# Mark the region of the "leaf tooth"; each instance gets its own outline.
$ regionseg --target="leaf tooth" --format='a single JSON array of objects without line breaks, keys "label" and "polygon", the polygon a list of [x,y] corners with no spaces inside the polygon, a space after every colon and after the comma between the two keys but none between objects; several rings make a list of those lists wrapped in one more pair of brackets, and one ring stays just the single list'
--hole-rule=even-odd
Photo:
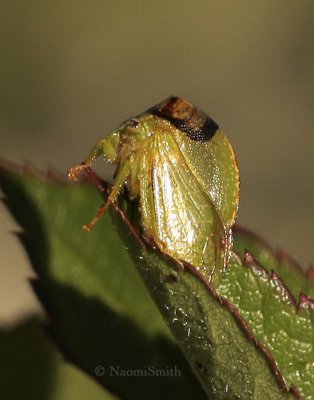
[{"label": "leaf tooth", "polygon": [[35,286],[40,284],[40,279],[38,275],[35,276],[27,278],[28,281],[32,288],[36,287]]},{"label": "leaf tooth", "polygon": [[297,303],[291,292],[283,282],[279,276],[276,272],[272,271],[270,278],[270,280],[274,287],[276,292],[280,295],[281,299],[286,303],[292,305],[296,310],[297,306]]},{"label": "leaf tooth", "polygon": [[253,264],[255,260],[253,255],[247,250],[245,250],[244,257],[244,264],[248,266]]},{"label": "leaf tooth", "polygon": [[21,170],[21,166],[11,161],[5,159],[1,157],[0,158],[0,171],[7,171],[14,172],[20,174]]},{"label": "leaf tooth", "polygon": [[[247,228],[245,228],[236,224],[233,228],[234,234],[245,235],[249,237],[261,245],[269,252],[269,256],[274,257],[277,262],[285,264],[289,268],[293,269],[299,273],[302,277],[309,278],[307,274],[307,270],[306,270],[290,255],[286,252],[280,248],[275,249],[263,238],[253,231]],[[309,270],[310,280],[314,283],[314,267],[310,267]]]},{"label": "leaf tooth", "polygon": [[22,242],[23,242],[24,239],[26,235],[26,232],[25,231],[21,229],[22,230],[15,230],[11,231],[11,234],[15,236],[16,238]]},{"label": "leaf tooth", "polygon": [[15,231],[11,231],[11,234],[15,236],[24,248],[26,252],[28,255],[29,257],[29,252],[27,244],[27,232],[23,230],[13,230]]},{"label": "leaf tooth", "polygon": [[3,171],[13,173],[24,176],[29,176],[37,178],[44,181],[49,180],[55,181],[63,184],[66,182],[65,175],[61,173],[54,168],[50,166],[43,170],[36,167],[31,162],[27,161],[24,164],[20,165],[2,158],[0,158],[0,171]]},{"label": "leaf tooth", "polygon": [[287,286],[285,284],[276,272],[272,271],[270,276],[266,269],[259,263],[249,251],[245,251],[244,260],[243,264],[249,267],[256,276],[265,281],[270,281],[278,294],[280,294],[280,298],[286,303],[292,305],[296,310],[297,306],[297,302]]},{"label": "leaf tooth", "polygon": [[[15,166],[17,167],[15,168],[18,169],[18,173],[23,176],[28,176],[37,178],[41,180],[43,180],[45,177],[45,173],[40,169],[36,167],[35,167],[33,163],[29,161],[25,161],[24,164]],[[13,170],[13,172],[17,172],[15,171]],[[9,170],[12,171],[12,169]]]},{"label": "leaf tooth", "polygon": [[312,311],[314,311],[314,300],[310,298],[310,297],[305,294],[301,292],[300,294],[299,301],[298,305],[297,306],[298,309],[302,308],[303,309],[308,309]]},{"label": "leaf tooth", "polygon": [[42,172],[38,170],[38,169],[34,167],[34,165],[27,161],[23,164],[22,169],[22,175],[27,176],[32,176],[36,175],[37,177],[37,174],[42,175]]},{"label": "leaf tooth", "polygon": [[66,182],[65,175],[56,170],[54,167],[50,166],[48,166],[46,170],[43,173],[44,178],[49,181],[56,181],[56,182],[64,184]]},{"label": "leaf tooth", "polygon": [[245,250],[243,265],[249,267],[256,276],[265,281],[269,281],[270,277],[270,276],[268,272],[255,258],[249,251]]}]

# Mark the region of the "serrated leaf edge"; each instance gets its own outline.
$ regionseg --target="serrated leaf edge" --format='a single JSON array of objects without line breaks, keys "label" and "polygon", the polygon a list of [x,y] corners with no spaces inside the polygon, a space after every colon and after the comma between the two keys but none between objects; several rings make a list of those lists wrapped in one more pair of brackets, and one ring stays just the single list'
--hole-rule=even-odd
[{"label": "serrated leaf edge", "polygon": [[233,234],[245,234],[250,236],[256,241],[261,243],[271,253],[277,262],[285,262],[306,279],[310,279],[313,283],[314,287],[314,267],[311,265],[308,266],[308,268],[303,268],[292,256],[282,249],[278,247],[274,248],[270,245],[268,241],[255,232],[241,225],[235,224],[233,228]]}]

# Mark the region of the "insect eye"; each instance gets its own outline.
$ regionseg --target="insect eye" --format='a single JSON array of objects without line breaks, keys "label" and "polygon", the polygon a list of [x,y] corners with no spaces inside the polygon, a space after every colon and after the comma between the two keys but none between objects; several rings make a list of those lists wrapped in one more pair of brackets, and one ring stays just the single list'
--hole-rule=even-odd
[{"label": "insect eye", "polygon": [[140,122],[136,119],[130,119],[127,124],[127,128],[130,129],[130,130],[135,132],[139,130],[140,128]]}]

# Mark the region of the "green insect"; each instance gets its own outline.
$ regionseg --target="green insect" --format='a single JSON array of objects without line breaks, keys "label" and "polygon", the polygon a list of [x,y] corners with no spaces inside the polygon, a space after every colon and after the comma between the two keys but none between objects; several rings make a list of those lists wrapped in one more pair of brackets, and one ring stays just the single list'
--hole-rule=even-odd
[{"label": "green insect", "polygon": [[232,235],[231,231],[237,212],[239,196],[239,173],[234,153],[229,142],[223,132],[214,121],[203,112],[190,103],[179,97],[172,96],[137,117],[129,119],[107,136],[98,141],[85,161],[71,169],[68,175],[70,179],[76,180],[79,174],[99,156],[105,156],[108,161],[117,165],[115,181],[106,203],[98,212],[96,218],[84,228],[90,231],[99,218],[115,200],[126,184],[130,199],[139,199],[141,225],[145,236],[153,240],[163,252],[169,255],[179,262],[183,261],[191,264],[210,279],[216,266],[227,266],[232,244]]}]

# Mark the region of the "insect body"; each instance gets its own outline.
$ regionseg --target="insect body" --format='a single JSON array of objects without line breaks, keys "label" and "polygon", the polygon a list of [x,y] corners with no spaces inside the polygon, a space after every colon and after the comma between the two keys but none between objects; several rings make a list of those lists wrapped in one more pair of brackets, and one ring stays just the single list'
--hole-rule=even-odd
[{"label": "insect body", "polygon": [[231,229],[236,217],[239,193],[239,175],[234,153],[226,137],[215,122],[203,112],[182,98],[172,96],[140,115],[125,122],[108,136],[98,141],[85,161],[69,171],[69,178],[75,180],[84,168],[91,165],[96,158],[103,155],[111,162],[117,164],[115,183],[109,195],[107,202],[86,229],[90,230],[99,218],[116,198],[126,183],[130,199],[139,199],[141,223],[145,236],[154,240],[163,252],[180,261],[188,262],[210,276],[216,265],[226,265],[231,247]]}]

